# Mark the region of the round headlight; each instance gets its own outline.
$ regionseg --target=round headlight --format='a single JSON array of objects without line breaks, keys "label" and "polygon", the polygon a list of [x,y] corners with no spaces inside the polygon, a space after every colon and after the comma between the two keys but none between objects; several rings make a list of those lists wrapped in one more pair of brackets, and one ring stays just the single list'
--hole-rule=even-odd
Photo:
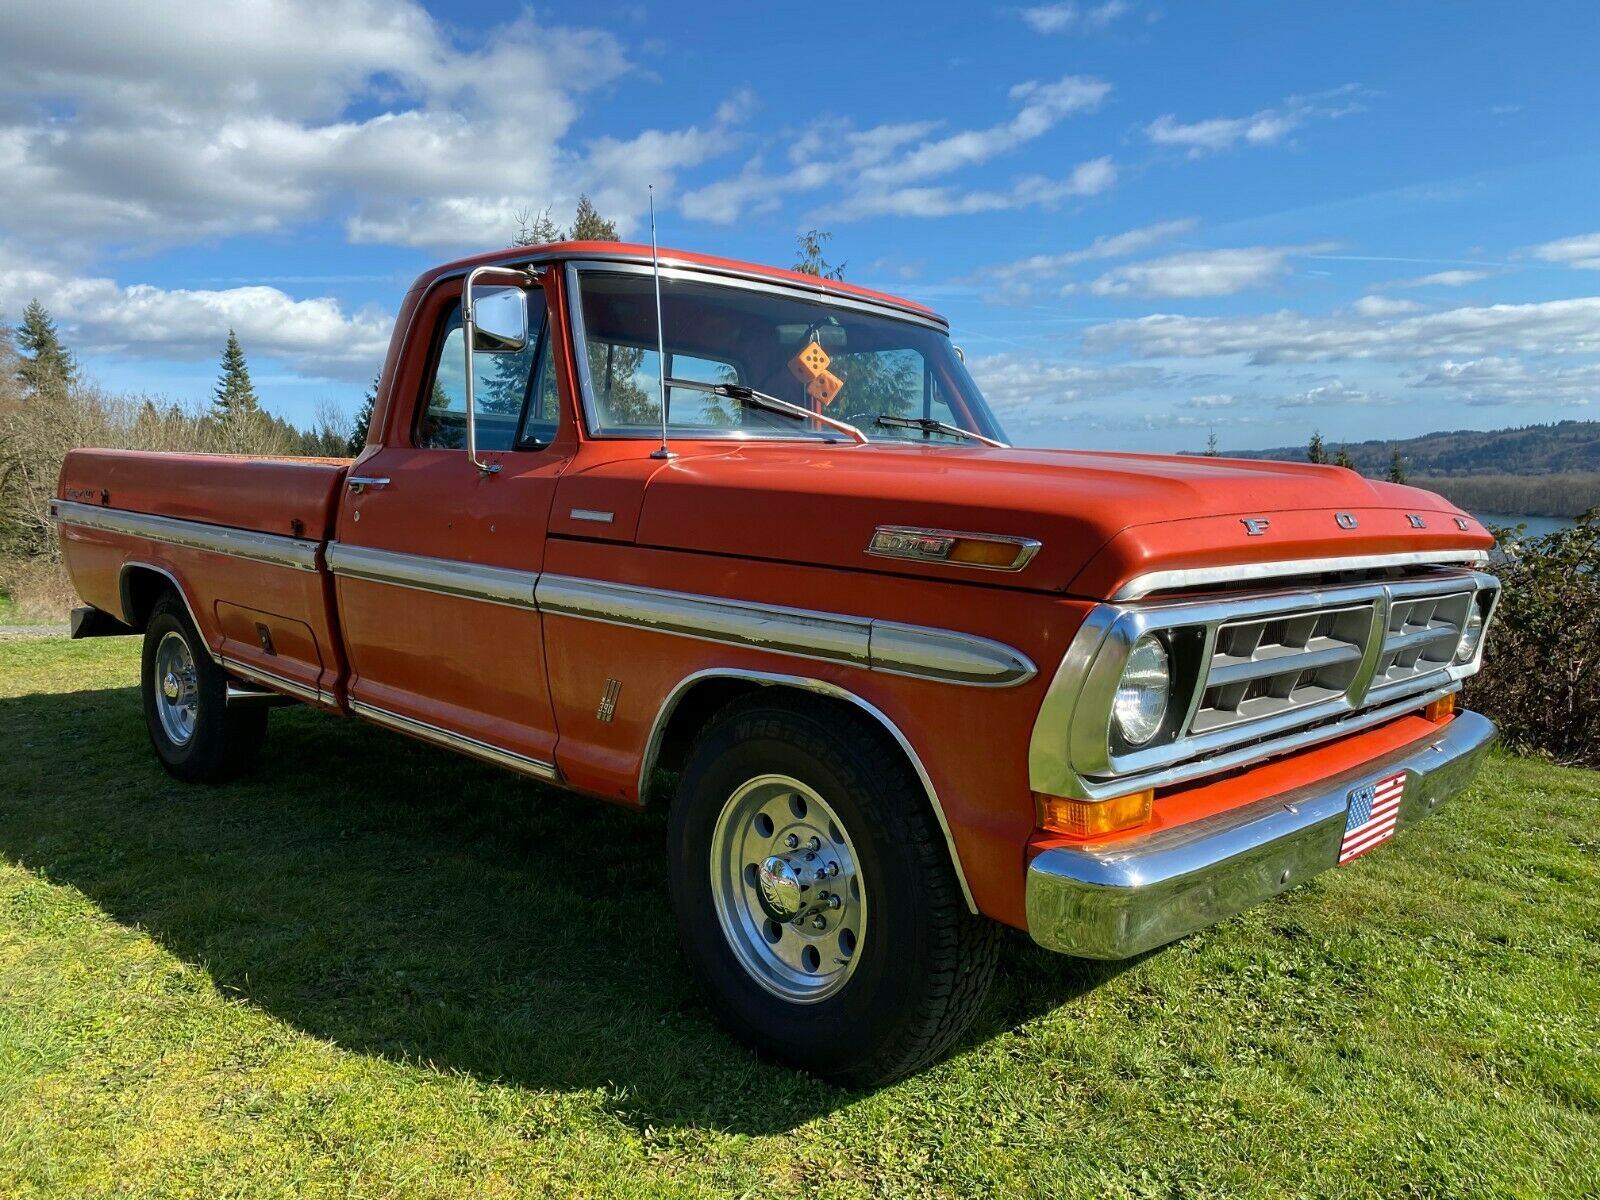
[{"label": "round headlight", "polygon": [[1166,714],[1170,692],[1170,669],[1167,650],[1155,635],[1145,634],[1138,639],[1131,652],[1115,693],[1113,704],[1113,719],[1119,733],[1129,745],[1140,746],[1151,740],[1160,729]]},{"label": "round headlight", "polygon": [[1473,603],[1470,608],[1456,648],[1455,661],[1460,664],[1469,661],[1476,652],[1484,630],[1484,622],[1482,610],[1478,603]]}]

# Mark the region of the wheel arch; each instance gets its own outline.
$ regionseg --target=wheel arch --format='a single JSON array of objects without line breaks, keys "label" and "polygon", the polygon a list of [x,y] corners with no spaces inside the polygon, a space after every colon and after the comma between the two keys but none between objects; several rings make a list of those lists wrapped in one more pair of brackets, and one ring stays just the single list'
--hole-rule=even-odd
[{"label": "wheel arch", "polygon": [[769,688],[824,696],[858,709],[870,716],[897,745],[916,774],[944,839],[949,858],[969,911],[978,913],[943,806],[930,776],[911,742],[886,713],[864,698],[839,685],[816,678],[729,667],[704,669],[686,676],[668,693],[656,716],[641,760],[638,783],[641,804],[647,796],[651,777],[658,766],[673,769],[681,763],[694,736],[714,712],[740,696]]},{"label": "wheel arch", "polygon": [[163,592],[170,590],[176,593],[182,601],[207,653],[215,660],[217,655],[205,638],[204,629],[186,589],[171,568],[143,561],[131,561],[123,564],[119,574],[119,592],[122,622],[142,634],[155,606]]}]

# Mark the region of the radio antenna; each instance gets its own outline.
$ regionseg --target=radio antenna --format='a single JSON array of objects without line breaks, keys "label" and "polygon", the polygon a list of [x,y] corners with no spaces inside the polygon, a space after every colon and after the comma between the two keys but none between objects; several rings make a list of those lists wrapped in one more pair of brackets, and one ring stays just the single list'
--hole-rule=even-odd
[{"label": "radio antenna", "polygon": [[649,208],[658,346],[658,365],[659,399],[661,418],[661,442],[659,448],[650,455],[655,459],[669,459],[674,457],[667,444],[668,430],[667,388],[666,380],[667,362],[665,354],[661,296],[661,277],[653,199],[653,183],[649,188]]}]

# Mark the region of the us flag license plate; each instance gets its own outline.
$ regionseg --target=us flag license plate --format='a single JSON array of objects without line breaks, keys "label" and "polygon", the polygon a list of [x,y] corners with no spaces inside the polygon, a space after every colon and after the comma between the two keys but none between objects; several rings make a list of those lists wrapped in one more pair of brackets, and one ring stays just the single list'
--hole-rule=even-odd
[{"label": "us flag license plate", "polygon": [[1349,792],[1347,799],[1347,821],[1338,856],[1338,864],[1343,865],[1390,839],[1394,834],[1406,784],[1406,772],[1402,771]]}]

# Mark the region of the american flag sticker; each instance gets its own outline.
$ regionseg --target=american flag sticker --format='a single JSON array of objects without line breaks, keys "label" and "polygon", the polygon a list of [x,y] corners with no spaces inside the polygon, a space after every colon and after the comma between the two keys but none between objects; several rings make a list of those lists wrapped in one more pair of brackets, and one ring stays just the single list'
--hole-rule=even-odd
[{"label": "american flag sticker", "polygon": [[1342,866],[1391,838],[1395,831],[1406,782],[1406,772],[1403,771],[1352,791],[1348,794],[1346,826],[1337,861]]}]

